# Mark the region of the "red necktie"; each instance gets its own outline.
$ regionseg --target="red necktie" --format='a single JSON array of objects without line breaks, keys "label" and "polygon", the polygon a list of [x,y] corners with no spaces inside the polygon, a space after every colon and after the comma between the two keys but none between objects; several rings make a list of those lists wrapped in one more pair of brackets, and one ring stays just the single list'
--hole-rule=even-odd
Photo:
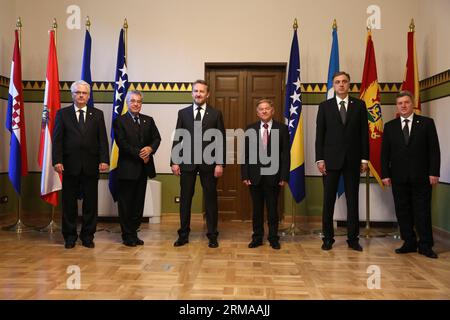
[{"label": "red necktie", "polygon": [[264,129],[263,134],[263,143],[264,147],[267,147],[268,141],[268,124],[266,123],[263,124]]}]

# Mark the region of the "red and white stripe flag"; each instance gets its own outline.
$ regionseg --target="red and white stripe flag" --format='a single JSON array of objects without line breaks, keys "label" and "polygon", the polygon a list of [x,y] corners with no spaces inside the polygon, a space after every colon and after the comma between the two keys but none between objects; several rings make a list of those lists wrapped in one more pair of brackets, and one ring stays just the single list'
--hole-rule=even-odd
[{"label": "red and white stripe flag", "polygon": [[57,173],[53,168],[52,163],[52,140],[54,124],[57,111],[60,109],[60,95],[57,56],[55,42],[55,32],[52,30],[49,31],[50,37],[46,81],[42,119],[39,153],[38,158],[38,164],[42,170],[41,181],[41,198],[56,207],[58,203],[58,195],[57,191],[62,189],[62,176]]}]

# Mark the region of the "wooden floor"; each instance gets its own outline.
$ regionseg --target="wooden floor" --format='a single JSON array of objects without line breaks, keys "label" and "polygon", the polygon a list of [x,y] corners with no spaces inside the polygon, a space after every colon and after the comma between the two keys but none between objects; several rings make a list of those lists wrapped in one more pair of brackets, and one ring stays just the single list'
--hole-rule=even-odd
[{"label": "wooden floor", "polygon": [[[161,224],[142,224],[140,235],[146,245],[133,248],[122,246],[119,233],[100,231],[96,232],[95,249],[88,249],[79,244],[73,249],[64,249],[62,236],[59,232],[55,234],[32,232],[17,233],[0,230],[0,299],[259,299],[450,299],[450,248],[439,242],[435,247],[440,259],[434,260],[415,253],[404,255],[396,255],[393,250],[401,245],[401,241],[390,238],[360,239],[364,249],[362,253],[348,249],[344,236],[337,237],[333,250],[325,252],[320,249],[321,241],[317,235],[285,236],[281,239],[282,250],[273,250],[266,241],[264,246],[254,249],[247,248],[251,233],[251,223],[241,222],[219,223],[219,249],[208,249],[203,220],[199,218],[193,218],[190,244],[174,249],[173,243],[177,236],[178,220],[177,215],[165,215]],[[367,270],[370,265],[379,266],[381,274],[381,289],[369,289],[367,285],[369,274]],[[70,276],[67,272],[68,266],[78,266],[80,270],[81,289],[67,289],[67,281]],[[99,228],[115,229],[118,225],[114,223],[100,223]],[[6,221],[0,221],[4,227]]]}]

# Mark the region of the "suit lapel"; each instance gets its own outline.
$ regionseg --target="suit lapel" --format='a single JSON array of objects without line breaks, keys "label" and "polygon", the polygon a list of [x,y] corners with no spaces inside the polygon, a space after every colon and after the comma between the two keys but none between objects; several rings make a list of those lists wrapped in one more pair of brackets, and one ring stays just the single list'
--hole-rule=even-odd
[{"label": "suit lapel", "polygon": [[347,108],[346,121],[346,125],[348,124],[350,120],[354,113],[355,109],[355,102],[349,95],[349,100]]},{"label": "suit lapel", "polygon": [[70,118],[74,127],[77,129],[80,134],[81,134],[80,127],[79,129],[79,124],[77,118],[77,116],[75,110],[75,106],[73,105],[68,108],[70,108],[69,115]]},{"label": "suit lapel", "polygon": [[404,145],[406,145],[404,138],[402,128],[401,119],[399,116],[395,121],[394,129],[396,132],[394,136],[397,137],[399,137]]},{"label": "suit lapel", "polygon": [[210,117],[210,108],[207,104],[206,106],[204,115],[202,119],[202,128],[204,129],[206,126]]},{"label": "suit lapel", "polygon": [[85,132],[87,132],[89,127],[92,125],[93,119],[93,110],[92,112],[91,108],[87,107],[86,111],[85,122]]},{"label": "suit lapel", "polygon": [[332,101],[332,107],[333,111],[332,111],[339,120],[339,122],[343,125],[341,117],[339,112],[339,108],[337,103],[337,99],[335,97]]},{"label": "suit lapel", "polygon": [[411,126],[410,136],[409,141],[409,145],[414,138],[419,127],[420,125],[421,127],[421,121],[420,116],[414,115],[413,118]]}]

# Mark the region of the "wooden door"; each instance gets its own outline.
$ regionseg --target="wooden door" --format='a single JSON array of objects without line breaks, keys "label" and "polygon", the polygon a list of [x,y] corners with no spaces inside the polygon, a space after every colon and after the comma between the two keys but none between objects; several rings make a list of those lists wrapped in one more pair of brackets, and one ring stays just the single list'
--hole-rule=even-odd
[{"label": "wooden door", "polygon": [[[225,129],[245,129],[249,124],[258,120],[256,113],[256,101],[262,98],[271,98],[275,104],[275,119],[284,122],[283,110],[284,90],[286,64],[217,64],[207,63],[205,78],[210,85],[210,92],[209,103],[223,112]],[[236,162],[237,138],[227,140],[227,153],[236,160],[231,164],[227,164],[222,178],[219,179],[218,186],[219,214],[222,220],[251,220],[251,201],[248,189],[241,183],[240,167]],[[280,194],[280,200],[284,199]]]}]

